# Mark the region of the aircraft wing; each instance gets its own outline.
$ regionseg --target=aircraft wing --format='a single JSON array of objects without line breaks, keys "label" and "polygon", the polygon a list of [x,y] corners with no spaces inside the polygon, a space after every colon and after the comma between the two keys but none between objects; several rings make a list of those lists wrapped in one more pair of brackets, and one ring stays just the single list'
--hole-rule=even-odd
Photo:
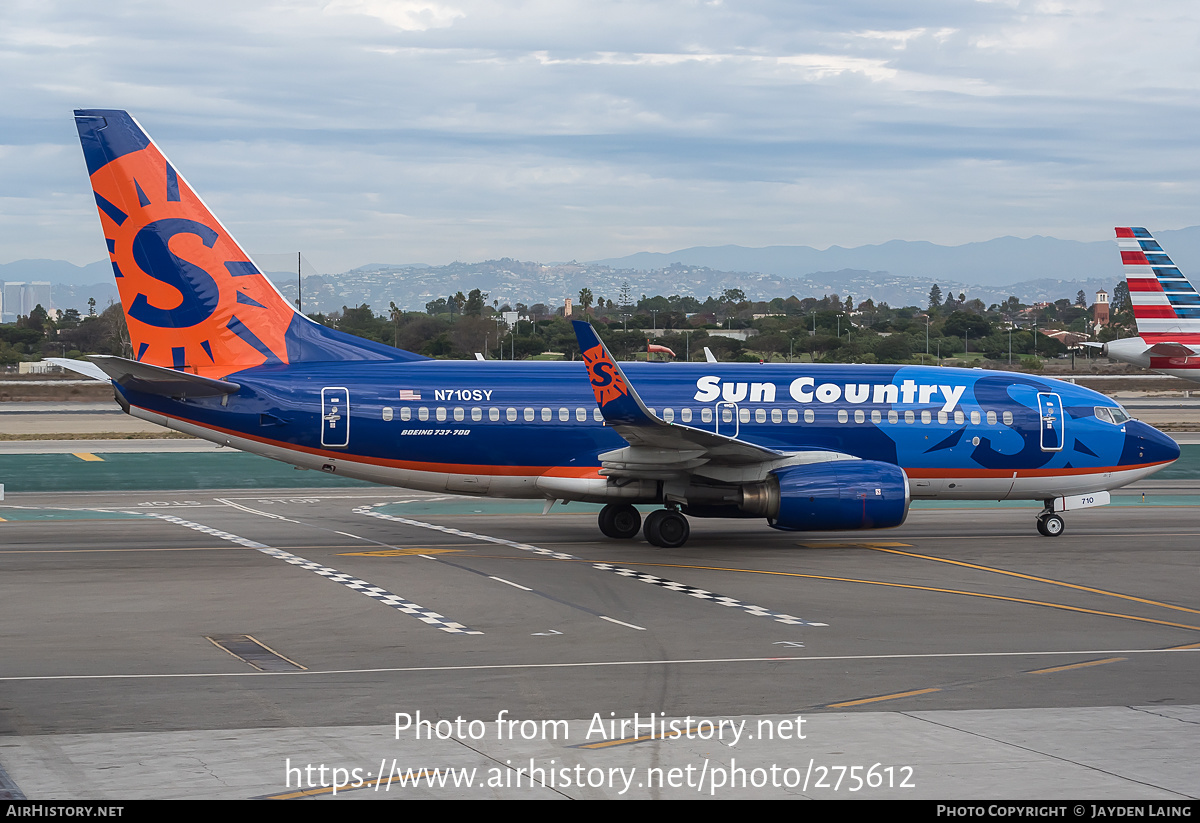
[{"label": "aircraft wing", "polygon": [[600,455],[603,475],[633,476],[646,478],[671,476],[705,466],[744,466],[782,461],[793,455],[712,432],[664,421],[649,411],[591,325],[582,321],[573,321],[576,333],[597,402],[606,423],[625,439],[631,446]]}]

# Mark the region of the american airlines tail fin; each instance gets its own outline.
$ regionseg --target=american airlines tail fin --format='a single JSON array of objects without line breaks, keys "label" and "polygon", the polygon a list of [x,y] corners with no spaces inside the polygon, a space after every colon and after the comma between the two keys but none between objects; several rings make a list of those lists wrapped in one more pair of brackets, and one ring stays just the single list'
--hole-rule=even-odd
[{"label": "american airlines tail fin", "polygon": [[1117,227],[1115,231],[1139,334],[1148,344],[1184,340],[1200,342],[1200,294],[1145,228],[1135,227]]},{"label": "american airlines tail fin", "polygon": [[317,361],[400,361],[426,358],[324,327],[298,313],[253,262],[129,113],[118,110],[76,110],[75,119],[137,361],[217,379],[251,367]]}]

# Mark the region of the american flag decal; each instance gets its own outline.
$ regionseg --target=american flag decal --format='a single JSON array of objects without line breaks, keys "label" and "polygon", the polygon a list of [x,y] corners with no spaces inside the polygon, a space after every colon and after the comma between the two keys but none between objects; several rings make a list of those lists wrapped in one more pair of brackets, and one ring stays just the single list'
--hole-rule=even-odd
[{"label": "american flag decal", "polygon": [[421,400],[421,396],[420,392],[406,389],[399,389],[399,399],[403,401],[417,401]]}]

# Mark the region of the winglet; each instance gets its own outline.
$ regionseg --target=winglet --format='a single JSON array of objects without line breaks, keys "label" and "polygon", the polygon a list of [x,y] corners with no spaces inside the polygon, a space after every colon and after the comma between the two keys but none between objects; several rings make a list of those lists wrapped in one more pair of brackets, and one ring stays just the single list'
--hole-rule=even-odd
[{"label": "winglet", "polygon": [[590,323],[576,320],[572,321],[598,406],[606,422],[612,425],[631,425],[638,426],[663,425],[661,421],[648,410]]}]

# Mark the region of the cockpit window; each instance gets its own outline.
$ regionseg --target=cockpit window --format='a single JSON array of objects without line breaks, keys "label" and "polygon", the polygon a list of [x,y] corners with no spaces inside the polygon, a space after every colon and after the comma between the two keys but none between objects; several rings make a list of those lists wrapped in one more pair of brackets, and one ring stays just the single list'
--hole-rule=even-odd
[{"label": "cockpit window", "polygon": [[1115,408],[1107,407],[1095,407],[1095,413],[1096,417],[1103,421],[1117,425],[1121,425],[1133,418],[1124,410],[1119,407]]}]

